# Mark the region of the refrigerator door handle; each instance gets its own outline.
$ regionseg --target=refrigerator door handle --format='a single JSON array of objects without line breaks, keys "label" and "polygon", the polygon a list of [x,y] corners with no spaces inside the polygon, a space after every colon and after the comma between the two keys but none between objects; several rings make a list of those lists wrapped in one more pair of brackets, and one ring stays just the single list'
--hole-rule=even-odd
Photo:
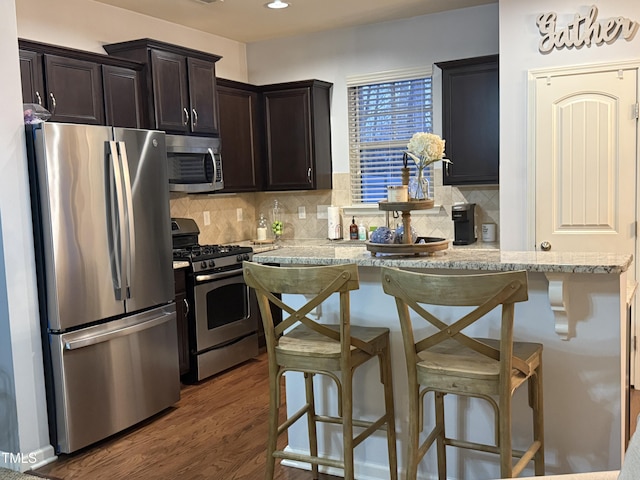
[{"label": "refrigerator door handle", "polygon": [[135,225],[133,209],[133,199],[129,166],[127,155],[125,142],[118,142],[121,161],[122,161],[122,172],[124,185],[126,209],[124,212],[126,229],[128,233],[127,254],[125,255],[127,272],[126,281],[126,297],[131,299],[131,282],[135,275],[134,268],[136,256],[135,238]]},{"label": "refrigerator door handle", "polygon": [[114,212],[112,211],[111,225],[114,247],[115,251],[113,257],[115,265],[115,276],[114,283],[115,296],[117,300],[124,300],[122,293],[122,276],[124,272],[124,259],[122,253],[122,247],[124,243],[123,220],[122,213],[124,209],[124,201],[121,181],[120,164],[118,158],[117,146],[115,141],[109,141],[110,166],[114,179],[116,198],[116,218],[114,218]]},{"label": "refrigerator door handle", "polygon": [[170,313],[165,313],[160,316],[147,321],[130,326],[124,327],[113,331],[97,334],[93,336],[81,339],[68,341],[64,343],[64,350],[74,350],[102,343],[138,332],[150,329],[163,324],[175,318],[175,312],[168,312]]}]

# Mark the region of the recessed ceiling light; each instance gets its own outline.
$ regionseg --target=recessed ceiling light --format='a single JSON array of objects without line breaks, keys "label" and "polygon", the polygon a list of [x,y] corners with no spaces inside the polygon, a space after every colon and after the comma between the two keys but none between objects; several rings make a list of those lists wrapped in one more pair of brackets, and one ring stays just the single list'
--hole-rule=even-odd
[{"label": "recessed ceiling light", "polygon": [[265,7],[273,9],[283,9],[289,7],[291,4],[285,1],[281,0],[274,0],[264,5]]}]

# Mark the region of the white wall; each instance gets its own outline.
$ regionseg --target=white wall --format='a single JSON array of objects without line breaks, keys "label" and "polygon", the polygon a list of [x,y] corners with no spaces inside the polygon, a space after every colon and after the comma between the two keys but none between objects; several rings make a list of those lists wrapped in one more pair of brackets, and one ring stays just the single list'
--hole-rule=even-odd
[{"label": "white wall", "polygon": [[544,55],[538,52],[538,44],[541,37],[536,24],[537,14],[552,11],[558,13],[558,28],[563,27],[572,22],[575,14],[586,15],[592,3],[599,8],[598,19],[607,19],[622,16],[640,22],[640,2],[625,0],[594,0],[588,4],[566,0],[538,0],[534,3],[520,0],[500,0],[499,7],[500,42],[500,96],[501,108],[500,157],[500,222],[502,226],[500,242],[503,249],[520,250],[532,249],[533,245],[528,245],[527,214],[529,210],[527,166],[527,72],[532,69],[620,61],[640,58],[640,35],[636,34],[630,42],[621,38],[612,44],[604,44],[597,46],[556,50]]},{"label": "white wall", "polygon": [[[6,275],[6,281],[0,284],[7,291],[0,294],[0,347],[5,351],[0,357],[0,372],[6,372],[5,382],[13,382],[14,398],[6,397],[7,406],[0,405],[0,412],[5,408],[14,410],[18,421],[4,425],[0,422],[0,429],[11,428],[7,448],[14,449],[8,453],[36,454],[40,460],[51,456],[54,452],[49,445],[39,324],[28,182],[16,32],[16,16],[14,2],[4,0],[0,5],[0,61],[3,66],[3,74],[0,78],[0,103],[3,107],[0,117],[0,187],[0,226],[2,237],[0,253],[3,257],[4,270],[0,268],[0,274]],[[6,464],[9,468],[25,470],[31,466],[27,463],[22,465],[12,464],[3,454],[0,458],[0,466]]]},{"label": "white wall", "polygon": [[151,38],[219,55],[223,57],[216,65],[216,74],[221,77],[241,81],[247,81],[247,70],[245,44],[185,27],[175,24],[90,0],[15,0],[18,22],[18,37],[58,45],[106,54],[101,45],[141,38]]},{"label": "white wall", "polygon": [[[348,154],[347,97],[345,80],[347,76],[418,66],[431,65],[436,62],[498,53],[498,4],[488,5],[372,25],[341,29],[309,35],[248,44],[247,51],[250,84],[263,84],[315,78],[333,83],[331,110],[333,173],[345,173],[349,171]],[[434,131],[439,132],[441,123],[439,97],[438,93],[434,98]],[[440,91],[440,78],[439,69],[434,69],[434,93]]]}]

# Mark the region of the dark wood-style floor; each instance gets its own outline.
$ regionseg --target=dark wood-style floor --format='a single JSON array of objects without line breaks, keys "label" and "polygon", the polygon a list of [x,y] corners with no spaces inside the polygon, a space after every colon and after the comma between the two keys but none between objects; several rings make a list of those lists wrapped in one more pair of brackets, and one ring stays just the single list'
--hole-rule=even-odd
[{"label": "dark wood-style floor", "polygon": [[[150,480],[154,479],[173,480],[259,480],[264,477],[265,443],[267,437],[268,399],[268,373],[265,353],[256,359],[195,385],[185,386],[181,392],[181,400],[172,408],[138,426],[73,455],[61,455],[57,461],[37,470],[37,474],[64,480],[94,480],[105,479]],[[276,465],[277,480],[307,480],[312,478],[310,472]],[[286,444],[286,435],[281,437],[281,448]],[[326,480],[338,478],[326,475],[320,477]]]},{"label": "dark wood-style floor", "polygon": [[[37,470],[34,474],[60,480],[118,480],[122,479],[133,480],[261,480],[264,475],[268,393],[266,353],[258,358],[196,385],[185,386],[181,393],[181,400],[172,408],[138,426],[73,455],[63,455],[55,462]],[[312,478],[310,472],[278,465],[276,469],[276,480],[308,480]],[[640,412],[640,392],[632,390],[631,413],[631,426],[632,434],[636,427],[635,419]],[[321,474],[321,479],[328,480],[338,478]],[[286,437],[282,436],[280,442],[281,449],[286,443]]]}]

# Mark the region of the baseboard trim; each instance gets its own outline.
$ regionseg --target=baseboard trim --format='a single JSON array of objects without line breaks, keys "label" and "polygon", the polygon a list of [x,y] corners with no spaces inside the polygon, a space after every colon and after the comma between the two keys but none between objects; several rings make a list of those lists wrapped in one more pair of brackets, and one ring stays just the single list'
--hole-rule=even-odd
[{"label": "baseboard trim", "polygon": [[[389,469],[388,465],[384,465],[356,462],[354,466],[356,475],[359,480],[389,480]],[[286,466],[300,469],[310,471],[312,467],[308,463],[284,459],[280,463]],[[343,477],[343,470],[338,468],[325,466],[320,465],[319,472],[339,477]],[[285,452],[309,455],[309,451],[293,449],[287,446]],[[404,470],[400,467],[398,474],[400,478],[404,478]],[[321,451],[320,455],[324,455]]]},{"label": "baseboard trim", "polygon": [[35,470],[44,466],[56,460],[57,457],[53,448],[50,444],[46,446],[28,453],[20,452],[16,453],[0,451],[0,466],[15,471],[23,473],[29,470]]}]

